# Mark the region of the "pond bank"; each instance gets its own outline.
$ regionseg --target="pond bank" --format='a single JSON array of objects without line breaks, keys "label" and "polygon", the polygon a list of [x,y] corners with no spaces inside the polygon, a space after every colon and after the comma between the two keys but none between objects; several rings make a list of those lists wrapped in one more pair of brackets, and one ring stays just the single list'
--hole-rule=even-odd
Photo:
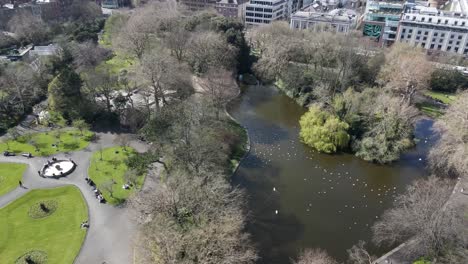
[{"label": "pond bank", "polygon": [[[327,250],[331,255],[340,260],[345,260],[346,250],[359,240],[369,240],[371,235],[370,227],[384,210],[391,207],[395,196],[403,191],[409,183],[418,178],[425,177],[425,155],[433,139],[431,120],[422,120],[418,122],[415,133],[420,140],[415,148],[404,154],[399,162],[388,166],[377,165],[365,162],[349,154],[343,154],[331,156],[317,153],[301,143],[298,136],[299,132],[298,120],[305,110],[275,88],[262,86],[249,86],[243,94],[232,102],[228,108],[231,115],[247,129],[252,147],[233,177],[233,183],[245,188],[249,197],[249,207],[252,212],[248,229],[259,248],[261,259],[258,263],[281,264],[286,263],[302,249],[308,247],[319,247]],[[385,249],[370,248],[373,254],[383,254]]]}]

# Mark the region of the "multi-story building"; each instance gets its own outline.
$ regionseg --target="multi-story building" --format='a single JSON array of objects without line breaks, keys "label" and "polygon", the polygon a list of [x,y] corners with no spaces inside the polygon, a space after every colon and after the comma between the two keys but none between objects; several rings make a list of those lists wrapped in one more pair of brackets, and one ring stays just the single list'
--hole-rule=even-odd
[{"label": "multi-story building", "polygon": [[214,8],[215,3],[216,5],[217,0],[180,0],[179,2],[183,4],[193,11],[198,11],[211,8]]},{"label": "multi-story building", "polygon": [[390,0],[381,1],[375,0],[368,0],[365,11],[363,25],[363,35],[374,39],[383,46],[388,46],[395,42],[399,21],[404,8],[405,1],[399,0],[394,1]]},{"label": "multi-story building", "polygon": [[273,21],[285,19],[287,14],[288,4],[286,0],[252,0],[246,5],[245,16],[245,25],[257,25],[268,24]]},{"label": "multi-story building", "polygon": [[218,0],[214,6],[214,7],[218,13],[226,17],[236,17],[243,18],[243,16],[245,12],[245,8],[247,0]]},{"label": "multi-story building", "polygon": [[422,7],[416,6],[403,14],[400,21],[400,25],[398,29],[397,38],[398,41],[416,45],[428,50],[450,52],[461,54],[468,55],[468,15],[466,14],[444,12],[432,7]]},{"label": "multi-story building", "polygon": [[330,11],[321,11],[324,10],[328,10],[328,8],[324,9],[312,5],[302,9],[291,16],[290,25],[291,29],[307,29],[317,31],[327,31],[342,32],[346,33],[355,28],[356,27],[357,15],[356,11],[349,9],[334,9]]}]

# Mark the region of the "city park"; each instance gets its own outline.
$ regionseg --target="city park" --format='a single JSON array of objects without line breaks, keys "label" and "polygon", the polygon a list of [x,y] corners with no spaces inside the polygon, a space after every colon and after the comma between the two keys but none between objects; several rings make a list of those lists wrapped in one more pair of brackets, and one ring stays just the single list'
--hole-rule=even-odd
[{"label": "city park", "polygon": [[[146,151],[146,145],[140,141],[132,140],[129,134],[95,133],[85,128],[75,128],[69,127],[38,132],[16,133],[11,132],[2,138],[0,147],[0,188],[0,263],[70,263],[77,262],[86,263],[116,259],[131,259],[130,238],[135,228],[123,204],[130,195],[142,188],[146,173],[128,168],[128,160]],[[101,250],[93,250],[97,247]]]}]

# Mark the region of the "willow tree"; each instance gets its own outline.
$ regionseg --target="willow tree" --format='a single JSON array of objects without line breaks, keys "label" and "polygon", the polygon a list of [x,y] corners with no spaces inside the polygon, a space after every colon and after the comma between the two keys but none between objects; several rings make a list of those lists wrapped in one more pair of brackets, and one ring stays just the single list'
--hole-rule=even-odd
[{"label": "willow tree", "polygon": [[349,125],[345,122],[341,121],[338,117],[326,111],[322,110],[317,106],[313,106],[300,118],[300,124],[301,128],[300,135],[302,141],[306,144],[321,152],[329,153],[333,153],[348,146],[350,138],[349,134],[347,132]]}]

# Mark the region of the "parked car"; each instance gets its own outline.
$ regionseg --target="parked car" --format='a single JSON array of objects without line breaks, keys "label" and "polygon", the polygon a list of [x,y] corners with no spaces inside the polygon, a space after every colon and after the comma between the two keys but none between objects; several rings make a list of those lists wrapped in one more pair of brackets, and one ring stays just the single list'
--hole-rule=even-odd
[{"label": "parked car", "polygon": [[4,151],[3,154],[5,156],[15,156],[16,154],[14,152]]}]

